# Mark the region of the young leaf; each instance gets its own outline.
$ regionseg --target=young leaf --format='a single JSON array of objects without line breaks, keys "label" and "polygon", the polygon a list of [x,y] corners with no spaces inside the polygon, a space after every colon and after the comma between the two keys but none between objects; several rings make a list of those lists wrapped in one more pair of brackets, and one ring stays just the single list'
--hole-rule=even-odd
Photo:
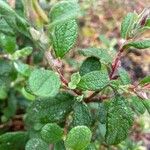
[{"label": "young leaf", "polygon": [[54,96],[58,93],[60,86],[60,80],[57,74],[56,74],[52,71],[41,69],[37,69],[35,70],[31,73],[29,78],[28,83],[29,88],[34,95],[41,97],[50,97]]},{"label": "young leaf", "polygon": [[49,145],[41,139],[39,138],[33,138],[29,140],[26,145],[25,150],[49,150]]},{"label": "young leaf", "polygon": [[43,99],[35,100],[29,108],[28,108],[26,120],[27,125],[29,125],[30,126],[35,124],[36,123],[47,123],[58,122],[62,122],[62,121],[68,114],[72,109],[72,107],[74,103],[74,97],[68,93],[64,93],[64,92],[56,95],[55,97],[47,99]]},{"label": "young leaf", "polygon": [[21,89],[21,91],[22,95],[27,99],[32,101],[35,100],[36,97],[33,95],[27,92],[24,87]]},{"label": "young leaf", "polygon": [[52,7],[50,12],[49,15],[49,16],[51,23],[52,24],[49,24],[54,26],[59,24],[63,22],[66,22],[67,20],[74,19],[78,16],[79,12],[79,4],[78,6],[77,2],[69,1],[62,1],[58,3]]},{"label": "young leaf", "polygon": [[57,57],[62,57],[60,58],[64,57],[64,56],[73,46],[74,45],[77,38],[78,31],[78,27],[76,21],[73,19],[67,21],[63,23],[61,23],[59,24],[54,27],[51,35],[51,38],[53,46],[54,49]]},{"label": "young leaf", "polygon": [[127,39],[130,35],[132,31],[134,24],[135,20],[136,22],[137,14],[133,13],[128,13],[127,16],[126,15],[122,22],[121,27],[121,34],[122,38]]},{"label": "young leaf", "polygon": [[108,64],[112,62],[113,58],[111,54],[109,54],[107,49],[103,49],[93,48],[86,48],[88,49],[84,49],[79,52],[85,56],[90,57],[95,57],[99,59],[100,59],[101,62],[105,64]]},{"label": "young leaf", "polygon": [[31,54],[33,49],[31,48],[33,47],[26,47],[20,50],[15,51],[10,57],[12,60],[17,60],[22,57],[26,57]]},{"label": "young leaf", "polygon": [[120,68],[118,72],[120,77],[120,78],[123,84],[126,85],[131,83],[131,81],[129,77],[128,73],[125,69],[121,68],[121,70]]},{"label": "young leaf", "polygon": [[87,147],[90,143],[91,137],[92,137],[92,133],[91,133],[90,129],[85,126],[76,126],[78,127],[73,127],[75,128],[71,129],[67,136],[65,143],[66,148],[74,150],[82,150]]},{"label": "young leaf", "polygon": [[63,135],[63,129],[59,127],[56,123],[49,123],[47,124],[43,127],[41,131],[41,135],[42,139],[48,143],[55,143],[61,140]]},{"label": "young leaf", "polygon": [[78,89],[79,88],[83,90],[89,90],[94,91],[99,90],[103,88],[109,84],[109,78],[107,73],[103,71],[99,72],[101,71],[93,71],[89,73],[88,73],[81,77],[81,79],[78,85]]},{"label": "young leaf", "polygon": [[133,47],[139,49],[145,49],[150,47],[150,40],[141,40],[139,41],[135,41],[127,43],[124,47]]},{"label": "young leaf", "polygon": [[71,75],[71,80],[68,85],[69,88],[71,89],[75,89],[76,88],[78,83],[80,82],[80,78],[81,78],[79,73],[78,72]]},{"label": "young leaf", "polygon": [[124,98],[124,97],[118,95],[115,99],[113,99],[109,105],[107,115],[107,120],[106,125],[107,129],[105,139],[106,137],[106,143],[111,145],[112,144],[117,144],[124,140],[127,136],[130,128],[131,128],[133,121],[133,114],[128,104]]},{"label": "young leaf", "polygon": [[72,125],[75,126],[85,125],[86,126],[90,126],[91,124],[92,119],[91,116],[89,108],[83,103],[81,102],[77,102],[73,108],[74,108],[73,113],[73,120]]},{"label": "young leaf", "polygon": [[18,60],[19,61],[16,61],[14,62],[14,66],[17,72],[24,76],[29,77],[31,73],[31,69],[29,65],[25,64]]},{"label": "young leaf", "polygon": [[27,132],[10,132],[0,135],[0,150],[17,150],[24,149],[26,141],[28,140],[28,136]]},{"label": "young leaf", "polygon": [[95,57],[90,57],[86,59],[82,64],[79,71],[80,75],[82,76],[93,71],[100,71],[101,69],[101,64],[99,59]]}]

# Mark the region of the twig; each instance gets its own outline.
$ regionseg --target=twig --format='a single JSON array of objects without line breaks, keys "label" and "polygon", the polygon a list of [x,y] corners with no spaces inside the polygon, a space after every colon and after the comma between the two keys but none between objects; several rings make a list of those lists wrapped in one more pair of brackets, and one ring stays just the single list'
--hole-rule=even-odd
[{"label": "twig", "polygon": [[109,96],[100,96],[99,98],[95,98],[91,99],[93,98],[89,99],[86,99],[85,101],[86,103],[95,102],[101,102],[106,99],[109,99],[111,97]]},{"label": "twig", "polygon": [[114,74],[116,70],[118,67],[119,62],[121,58],[122,54],[124,50],[124,47],[122,47],[119,51],[111,67],[111,71],[109,76],[110,80],[112,80],[114,76]]},{"label": "twig", "polygon": [[[46,53],[45,51],[45,56],[49,64],[53,69],[54,70],[58,73],[62,82],[69,91],[70,89],[68,87],[68,82],[65,78],[60,69],[62,67],[62,63],[58,60],[53,58],[53,57],[50,52],[51,51],[47,51]],[[83,94],[79,91],[75,89],[71,91],[73,91],[76,95],[80,95]]]},{"label": "twig", "polygon": [[[109,76],[110,80],[111,80],[115,79],[114,74],[116,70],[118,67],[119,62],[121,58],[122,54],[125,49],[122,45],[122,49],[121,47],[112,65],[111,66],[111,71]],[[97,91],[95,92],[87,98],[86,99],[85,101],[87,101],[95,97],[100,91]]]}]

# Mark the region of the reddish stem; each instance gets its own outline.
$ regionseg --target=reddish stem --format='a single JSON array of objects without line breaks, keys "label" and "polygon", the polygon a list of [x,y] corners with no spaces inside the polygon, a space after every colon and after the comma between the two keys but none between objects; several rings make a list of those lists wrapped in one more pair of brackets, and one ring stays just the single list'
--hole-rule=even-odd
[{"label": "reddish stem", "polygon": [[112,63],[111,71],[109,76],[110,80],[113,80],[114,74],[117,68],[118,68],[118,64],[121,58],[122,54],[122,53],[124,50],[123,46],[119,51],[115,59],[113,65]]},{"label": "reddish stem", "polygon": [[[59,75],[62,82],[66,87],[68,90],[68,82],[64,77],[62,73],[59,68],[56,68],[57,71]],[[72,90],[75,94],[79,95],[83,94],[81,92],[75,89],[73,90]]]},{"label": "reddish stem", "polygon": [[111,97],[107,96],[100,96],[100,97],[96,99],[97,98],[93,99],[85,99],[86,104],[87,103],[94,102],[100,102]]}]

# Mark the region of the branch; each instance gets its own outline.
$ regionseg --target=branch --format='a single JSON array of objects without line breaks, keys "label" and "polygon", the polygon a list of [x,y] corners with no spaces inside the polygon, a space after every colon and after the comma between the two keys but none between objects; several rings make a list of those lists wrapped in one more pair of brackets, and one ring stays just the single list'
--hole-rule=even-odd
[{"label": "branch", "polygon": [[110,80],[113,80],[114,78],[114,74],[119,65],[119,62],[122,56],[123,51],[125,50],[123,46],[119,51],[111,67],[111,71],[109,76]]},{"label": "branch", "polygon": [[101,102],[106,99],[109,99],[110,97],[111,96],[107,96],[103,95],[105,96],[100,96],[99,98],[95,98],[91,99],[93,98],[89,99],[85,99],[84,103],[85,101],[85,103],[96,102]]},{"label": "branch", "polygon": [[[111,71],[109,76],[110,80],[111,80],[115,79],[114,74],[119,65],[119,62],[122,56],[122,54],[125,49],[122,45],[122,49],[121,47],[117,55],[116,56],[115,60],[114,60],[112,65],[111,66]],[[95,92],[87,98],[86,97],[86,101],[87,101],[95,97],[100,91],[97,91]]]},{"label": "branch", "polygon": [[[68,83],[67,78],[66,80],[60,69],[62,67],[62,63],[58,60],[53,58],[53,57],[50,52],[51,51],[46,51],[45,54],[45,56],[49,64],[52,68],[54,70],[58,73],[62,82],[69,91],[70,89],[68,87]],[[83,94],[79,91],[75,89],[71,91],[73,91],[76,95],[80,95]]]}]

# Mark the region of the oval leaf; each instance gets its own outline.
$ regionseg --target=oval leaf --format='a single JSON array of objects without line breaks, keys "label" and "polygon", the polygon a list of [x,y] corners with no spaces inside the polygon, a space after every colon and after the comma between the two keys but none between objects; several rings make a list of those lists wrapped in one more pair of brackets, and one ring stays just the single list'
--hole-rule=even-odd
[{"label": "oval leaf", "polygon": [[91,138],[92,134],[89,128],[85,126],[79,126],[75,127],[72,129],[71,130],[68,134],[65,142],[65,146],[69,149],[76,150],[82,150],[87,147],[90,143]]},{"label": "oval leaf", "polygon": [[49,145],[41,139],[39,138],[33,138],[29,140],[26,145],[25,150],[49,150]]},{"label": "oval leaf", "polygon": [[54,96],[58,93],[60,86],[60,80],[58,76],[59,75],[57,75],[52,71],[41,69],[37,69],[33,71],[30,75],[28,83],[29,88],[34,95],[41,97],[50,97]]},{"label": "oval leaf", "polygon": [[94,91],[99,90],[103,88],[109,84],[109,78],[107,73],[102,71],[103,72],[97,71],[93,71],[89,73],[88,73],[81,77],[81,79],[78,85],[78,89],[79,88],[83,90],[89,90]]},{"label": "oval leaf", "polygon": [[78,32],[78,27],[76,22],[73,18],[73,20],[70,20],[63,23],[61,23],[55,26],[53,29],[51,36],[53,47],[55,51],[57,57],[61,57],[62,58],[73,46],[76,40]]},{"label": "oval leaf", "polygon": [[114,99],[113,99],[109,105],[107,114],[106,129],[106,143],[110,145],[113,144],[117,144],[124,140],[127,136],[130,128],[131,128],[133,121],[133,114],[125,99],[121,96],[118,96]]},{"label": "oval leaf", "polygon": [[41,131],[41,135],[42,139],[48,143],[55,143],[61,140],[61,139],[63,135],[63,129],[62,129],[55,123],[49,123],[47,124],[43,127]]}]

